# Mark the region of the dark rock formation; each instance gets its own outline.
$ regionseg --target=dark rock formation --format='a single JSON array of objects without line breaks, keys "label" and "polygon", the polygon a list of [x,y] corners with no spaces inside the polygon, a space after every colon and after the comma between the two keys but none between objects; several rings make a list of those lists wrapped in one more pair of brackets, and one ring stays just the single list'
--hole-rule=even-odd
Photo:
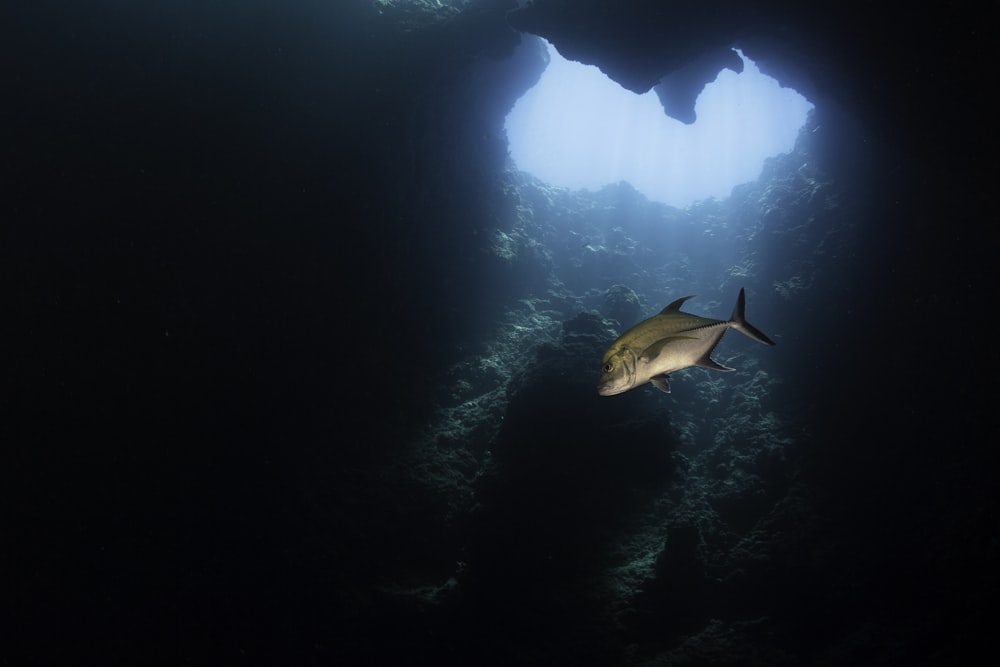
[{"label": "dark rock formation", "polygon": [[645,92],[665,79],[672,93],[665,109],[681,121],[692,117],[694,100],[706,81],[730,62],[723,54],[727,48],[738,48],[783,85],[794,88],[822,107],[831,103],[848,109],[866,122],[868,136],[885,137],[898,146],[941,157],[940,151],[973,155],[949,132],[937,137],[926,136],[926,128],[946,126],[961,135],[968,107],[975,116],[983,99],[976,76],[992,63],[987,53],[988,40],[977,27],[986,18],[978,10],[968,10],[950,18],[905,6],[864,13],[845,3],[804,4],[796,2],[743,3],[727,0],[693,3],[663,3],[656,0],[535,0],[508,14],[508,21],[517,29],[546,37],[567,58],[596,66],[629,90]]}]

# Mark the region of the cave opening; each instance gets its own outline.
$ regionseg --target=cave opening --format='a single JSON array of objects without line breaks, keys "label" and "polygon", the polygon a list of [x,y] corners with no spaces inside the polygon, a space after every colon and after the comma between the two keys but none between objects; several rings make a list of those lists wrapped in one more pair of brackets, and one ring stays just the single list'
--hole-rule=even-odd
[{"label": "cave opening", "polygon": [[743,63],[742,73],[725,69],[700,92],[695,107],[696,121],[688,125],[667,115],[654,90],[640,96],[621,87],[595,67],[567,60],[550,43],[544,42],[550,60],[538,83],[520,97],[504,121],[511,157],[518,168],[556,187],[595,190],[625,180],[649,199],[683,209],[705,198],[726,199],[734,186],[758,179],[764,159],[789,152],[814,105],[802,95],[761,73],[754,62],[736,50]]}]

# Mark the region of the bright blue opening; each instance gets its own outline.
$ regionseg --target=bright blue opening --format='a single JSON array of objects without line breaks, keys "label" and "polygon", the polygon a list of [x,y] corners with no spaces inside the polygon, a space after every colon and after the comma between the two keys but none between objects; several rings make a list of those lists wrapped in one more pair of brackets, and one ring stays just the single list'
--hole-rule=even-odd
[{"label": "bright blue opening", "polygon": [[558,187],[594,190],[625,179],[650,199],[683,208],[701,199],[728,197],[733,186],[758,179],[764,159],[790,150],[812,104],[794,90],[780,87],[775,80],[760,73],[754,63],[744,57],[744,70],[740,75],[726,69],[704,89],[696,103],[697,122],[689,126],[666,116],[654,91],[640,96],[624,89],[593,67],[565,60],[548,44],[551,61],[537,85],[523,95],[505,120],[511,155],[518,168]]}]

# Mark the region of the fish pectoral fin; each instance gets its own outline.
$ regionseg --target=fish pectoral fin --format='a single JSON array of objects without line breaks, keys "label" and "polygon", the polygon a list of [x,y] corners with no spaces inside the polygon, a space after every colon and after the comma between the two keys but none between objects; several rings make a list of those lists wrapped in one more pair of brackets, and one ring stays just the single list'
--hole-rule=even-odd
[{"label": "fish pectoral fin", "polygon": [[650,379],[650,383],[659,390],[665,393],[671,393],[671,391],[668,380],[670,375],[664,374],[662,375],[653,377]]},{"label": "fish pectoral fin", "polygon": [[668,344],[681,340],[696,340],[696,337],[688,336],[669,336],[657,341],[644,350],[640,355],[640,359],[647,362],[656,359]]},{"label": "fish pectoral fin", "polygon": [[736,369],[722,365],[707,355],[697,361],[695,365],[701,367],[724,372],[731,372]]}]

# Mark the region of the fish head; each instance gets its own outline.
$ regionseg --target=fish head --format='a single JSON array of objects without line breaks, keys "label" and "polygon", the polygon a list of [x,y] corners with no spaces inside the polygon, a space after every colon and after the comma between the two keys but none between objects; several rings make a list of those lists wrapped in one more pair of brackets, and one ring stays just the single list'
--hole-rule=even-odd
[{"label": "fish head", "polygon": [[597,388],[599,395],[608,396],[622,393],[634,387],[636,379],[636,355],[629,347],[614,346],[605,353],[602,363],[600,379]]}]

